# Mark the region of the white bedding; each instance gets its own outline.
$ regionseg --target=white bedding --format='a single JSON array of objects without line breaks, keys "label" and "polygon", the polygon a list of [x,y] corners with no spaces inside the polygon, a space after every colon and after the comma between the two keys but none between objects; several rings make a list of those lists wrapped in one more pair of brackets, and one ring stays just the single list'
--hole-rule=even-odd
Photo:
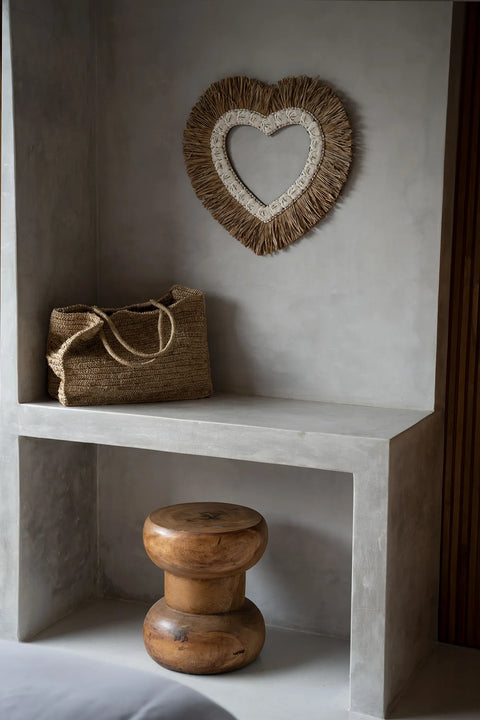
[{"label": "white bedding", "polygon": [[0,641],[0,720],[234,720],[232,715],[199,693],[173,680],[148,673],[88,659],[71,653],[38,646],[7,641]]}]

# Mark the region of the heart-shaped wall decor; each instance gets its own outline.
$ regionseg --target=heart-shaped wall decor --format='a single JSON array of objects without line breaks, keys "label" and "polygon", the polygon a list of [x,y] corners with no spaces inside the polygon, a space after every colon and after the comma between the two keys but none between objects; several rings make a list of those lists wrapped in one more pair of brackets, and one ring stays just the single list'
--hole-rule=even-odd
[{"label": "heart-shaped wall decor", "polygon": [[[318,222],[334,204],[347,178],[352,158],[352,132],[345,109],[333,90],[316,79],[303,76],[283,79],[273,86],[245,77],[226,78],[210,86],[192,109],[184,133],[183,149],[187,170],[196,194],[213,216],[236,238],[259,255],[275,252],[294,242]],[[265,205],[248,189],[235,172],[228,156],[226,140],[230,129],[240,125],[248,125],[257,128],[268,136],[289,125],[300,125],[309,133],[310,143],[308,158],[299,177],[280,197]]]}]

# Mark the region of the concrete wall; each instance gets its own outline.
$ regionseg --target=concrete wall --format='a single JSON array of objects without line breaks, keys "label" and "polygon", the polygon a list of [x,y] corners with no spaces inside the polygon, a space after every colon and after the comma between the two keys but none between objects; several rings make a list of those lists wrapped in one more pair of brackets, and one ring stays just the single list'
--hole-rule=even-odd
[{"label": "concrete wall", "polygon": [[[206,291],[214,387],[220,391],[426,409],[433,408],[438,279],[451,5],[439,2],[173,2],[102,0],[98,7],[98,177],[100,302],[111,305],[154,296],[173,281],[189,284]],[[103,448],[99,452],[100,551],[102,579],[106,593],[153,598],[161,594],[161,574],[145,557],[139,534],[146,514],[164,503],[207,499],[241,502],[263,511],[271,527],[270,545],[262,564],[250,572],[249,591],[270,622],[344,636],[349,632],[352,500],[352,479],[341,475],[216,460]],[[204,209],[191,189],[182,158],[182,131],[193,103],[213,81],[240,73],[271,83],[288,75],[318,75],[339,93],[352,120],[355,142],[354,166],[338,206],[297,244],[274,256],[258,257],[238,243]],[[307,147],[301,130],[280,132],[273,159],[267,142],[253,132],[238,130],[230,147],[239,170],[267,200],[283,191],[303,162]]]},{"label": "concrete wall", "polygon": [[91,0],[73,0],[69,2],[12,0],[12,60],[14,80],[16,214],[18,278],[18,315],[19,399],[24,402],[43,398],[46,393],[46,362],[42,362],[45,352],[49,314],[52,308],[77,302],[94,302],[96,290],[95,166],[94,49],[93,6]]},{"label": "concrete wall", "polygon": [[97,512],[96,451],[94,446],[76,443],[20,438],[20,545],[19,638],[28,639],[96,594],[97,568]]},{"label": "concrete wall", "polygon": [[316,631],[342,637],[348,636],[350,631],[353,484],[351,475],[246,462],[105,447],[99,451],[98,468],[99,476],[100,574],[102,591],[113,597],[140,598],[153,602],[163,594],[163,574],[146,555],[141,539],[144,520],[155,508],[175,503],[210,500],[243,504],[255,508],[264,515],[269,526],[269,544],[261,561],[247,573],[247,594],[261,609],[267,623]]},{"label": "concrete wall", "polygon": [[[79,449],[55,453],[56,444],[20,444],[16,430],[18,402],[42,399],[46,396],[46,363],[44,359],[49,314],[53,306],[96,298],[96,277],[94,71],[94,21],[92,0],[11,0],[2,0],[2,220],[1,344],[0,521],[0,634],[11,637],[34,632],[92,592],[95,582],[91,570],[96,552],[85,560],[90,570],[81,569],[77,579],[65,572],[65,584],[61,591],[59,579],[70,551],[57,545],[56,540],[76,549],[86,536],[79,527],[77,538],[69,538],[65,528],[75,528],[75,512],[65,495],[79,486],[72,468],[83,462],[79,483],[95,476],[95,456],[89,448],[78,460]],[[87,504],[92,501],[93,486],[83,487]],[[48,550],[52,552],[48,568],[40,561]]]},{"label": "concrete wall", "polygon": [[[451,4],[442,2],[221,2],[102,0],[99,4],[98,170],[101,300],[113,304],[147,297],[175,281],[202,288],[207,294],[215,388],[234,392],[424,409],[433,408],[438,278]],[[270,83],[288,75],[318,75],[339,93],[352,120],[356,153],[352,172],[338,206],[296,245],[274,256],[258,258],[229,235],[198,202],[185,172],[181,147],[183,129],[193,103],[212,82],[232,74],[245,74]],[[286,173],[284,185],[302,160],[301,138],[273,163],[274,174]],[[239,132],[233,150],[248,163],[248,136]],[[259,168],[252,167],[253,179],[261,181]],[[268,151],[267,141],[253,155]]]}]

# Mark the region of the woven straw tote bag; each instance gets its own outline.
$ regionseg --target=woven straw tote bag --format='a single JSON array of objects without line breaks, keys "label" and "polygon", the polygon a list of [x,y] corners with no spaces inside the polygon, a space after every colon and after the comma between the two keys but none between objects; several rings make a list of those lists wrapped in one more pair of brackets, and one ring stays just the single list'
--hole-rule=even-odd
[{"label": "woven straw tote bag", "polygon": [[96,306],[76,305],[54,309],[51,314],[47,346],[48,378],[48,393],[65,405],[96,405],[184,400],[208,397],[212,392],[205,310],[205,299],[202,292],[175,284],[160,299],[114,309],[102,309]]}]

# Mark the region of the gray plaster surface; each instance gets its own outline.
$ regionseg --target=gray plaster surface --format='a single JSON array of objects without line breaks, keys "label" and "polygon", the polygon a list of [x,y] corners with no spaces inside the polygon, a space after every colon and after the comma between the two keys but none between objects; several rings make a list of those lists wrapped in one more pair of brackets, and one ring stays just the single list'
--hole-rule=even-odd
[{"label": "gray plaster surface", "polygon": [[18,624],[19,564],[19,491],[18,482],[12,482],[12,478],[17,479],[18,457],[18,439],[2,431],[0,438],[0,532],[0,637],[17,638]]},{"label": "gray plaster surface", "polygon": [[45,396],[46,367],[44,356],[49,313],[54,305],[70,302],[80,294],[93,299],[96,282],[96,252],[93,162],[94,158],[92,62],[91,3],[78,0],[61,5],[49,1],[41,3],[25,0],[2,1],[2,188],[1,369],[0,389],[2,418],[1,433],[0,521],[1,529],[0,556],[0,628],[3,635],[16,636],[18,632],[19,578],[19,519],[20,515],[18,435],[16,425],[18,398],[33,400]]},{"label": "gray plaster surface", "polygon": [[[388,455],[382,464],[380,453],[368,468],[354,475],[354,511],[351,656],[351,706],[353,710],[379,715],[387,712],[414,672],[426,659],[436,638],[442,475],[442,413],[434,413],[421,423],[392,439]],[[383,648],[383,661],[376,650],[381,644]],[[378,681],[382,677],[382,692]]]},{"label": "gray plaster surface", "polygon": [[155,601],[163,594],[163,574],[146,555],[142,540],[142,527],[146,517],[155,508],[171,504],[206,500],[236,503],[253,507],[264,515],[269,528],[268,546],[260,562],[247,573],[247,596],[260,607],[268,624],[312,631],[335,637],[349,637],[351,600],[353,484],[351,475],[293,467],[118,448],[101,446],[99,450],[99,523],[101,530],[99,551],[101,576],[106,596]]},{"label": "gray plaster surface", "polygon": [[[256,2],[226,3],[221,0],[140,3],[129,0],[102,0],[98,5],[98,163],[100,302],[115,305],[159,295],[171,282],[181,282],[205,290],[215,388],[223,392],[426,409],[433,409],[444,148],[450,37],[451,2]],[[339,93],[352,120],[355,146],[354,167],[337,207],[299,242],[274,256],[259,258],[227,234],[196,198],[184,169],[181,135],[192,106],[214,80],[241,73],[270,83],[291,75],[319,76]],[[299,164],[293,144],[289,155],[277,158],[277,176]],[[234,150],[248,158],[249,139],[242,136]]]},{"label": "gray plaster surface", "polygon": [[20,438],[20,544],[19,635],[21,639],[28,639],[84,602],[96,596],[97,566],[97,506],[96,449],[88,445]]},{"label": "gray plaster surface", "polygon": [[91,408],[64,408],[54,401],[20,405],[18,417],[18,432],[23,435],[108,444],[189,454],[223,457],[350,472],[363,465],[378,451],[388,449],[388,440],[430,414],[425,412],[240,396],[218,395],[202,401]]},{"label": "gray plaster surface", "polygon": [[[435,503],[438,497],[438,414],[430,415],[433,404],[443,154],[451,3],[277,3],[226,4],[218,1],[166,3],[107,0],[64,3],[13,0],[13,89],[11,76],[8,2],[3,1],[2,257],[0,633],[29,635],[87,597],[95,581],[95,480],[100,488],[102,521],[98,523],[103,589],[131,593],[130,556],[120,563],[115,546],[124,518],[132,539],[164,473],[162,498],[185,498],[210,488],[271,510],[276,537],[268,564],[272,587],[254,575],[253,588],[276,620],[299,622],[300,614],[343,635],[346,631],[347,546],[352,538],[351,659],[351,705],[380,718],[431,644],[438,545]],[[180,136],[192,104],[211,81],[238,72],[271,82],[290,74],[319,75],[341,93],[357,134],[355,165],[340,203],[328,218],[292,248],[273,257],[259,259],[226,234],[197,201],[184,173]],[[206,290],[214,385],[221,394],[205,402],[106,408],[66,408],[45,400],[44,352],[49,313],[54,305],[95,300],[115,305],[156,295],[175,280]],[[319,559],[316,589],[334,568],[330,599],[338,600],[335,612],[313,596],[307,607],[295,606],[274,571],[282,532],[316,553],[335,541],[345,554]],[[321,508],[315,535],[313,498],[321,494],[343,517],[335,531]],[[350,480],[326,470],[353,474],[353,533],[348,523]],[[257,488],[239,460],[259,463]],[[144,596],[153,592],[154,575],[138,573]],[[204,478],[199,485],[181,476],[194,473],[196,455]],[[232,461],[239,490],[222,483]],[[147,472],[133,503],[135,472]],[[99,450],[100,470],[95,477],[96,445],[112,446]],[[300,516],[286,528],[289,506]],[[291,554],[285,578],[295,577]],[[80,578],[69,574],[75,563],[81,567]],[[408,628],[405,601],[415,622]],[[299,495],[299,475],[307,494]],[[279,171],[294,159],[280,160]]]},{"label": "gray plaster surface", "polygon": [[[206,694],[228,709],[239,720],[291,720],[300,717],[325,720],[370,720],[372,716],[348,711],[348,682],[349,660],[348,642],[305,633],[299,633],[268,626],[264,650],[254,664],[238,672],[215,676],[174,675],[175,679]],[[79,654],[149,671],[158,675],[172,677],[171,672],[155,664],[144,650],[141,628],[148,605],[102,600],[83,608],[42,633],[35,641],[40,645],[62,648]],[[399,720],[478,720],[480,704],[480,650],[437,644],[425,665],[416,675],[390,715]]]},{"label": "gray plaster surface", "polygon": [[[438,561],[438,524],[435,518],[440,506],[432,504],[429,517],[435,522],[425,529],[426,553],[420,553],[412,546],[403,561],[396,547],[400,516],[409,529],[411,504],[416,508],[418,483],[425,482],[428,497],[437,498],[441,480],[437,465],[424,464],[432,449],[439,446],[440,415],[414,411],[361,408],[323,404],[273,400],[276,414],[269,414],[269,400],[240,398],[220,396],[209,402],[150,406],[141,414],[137,407],[124,414],[120,407],[98,410],[61,408],[51,403],[21,407],[20,433],[53,435],[61,440],[63,433],[73,432],[72,418],[76,417],[74,437],[79,441],[103,442],[107,444],[258,461],[274,464],[353,472],[354,479],[351,629],[351,708],[381,717],[432,644],[432,622],[415,624],[415,643],[404,627],[406,601],[412,617],[428,619],[433,611],[432,572],[425,572],[426,562],[434,569]],[[134,455],[123,450],[120,464],[101,461],[100,483],[102,488],[101,517],[105,523],[105,544],[101,545],[103,581],[107,593],[128,593],[126,576],[139,572],[138,557],[143,553],[138,539],[130,556],[120,538],[124,522],[131,538],[140,534],[142,518],[157,506],[169,501],[162,491],[162,477],[178,477],[180,488],[172,499],[195,495],[195,479],[183,477],[182,466],[193,474],[195,465],[181,460],[175,472],[165,469],[163,456],[152,467],[144,453]],[[406,591],[393,565],[410,567],[416,593]],[[337,602],[343,601],[341,577],[349,560],[344,558],[336,584]],[[217,494],[221,487],[222,471],[210,464]],[[390,462],[391,443],[402,437],[401,452]],[[390,494],[403,498],[404,509],[389,505]],[[149,594],[154,582],[150,569],[143,584]],[[125,479],[123,489],[117,496],[114,491],[118,476]],[[262,491],[250,492],[249,505],[262,498]],[[66,419],[45,425],[49,413]],[[152,502],[157,482],[162,501]],[[408,461],[408,478],[403,478],[402,469]],[[301,536],[301,523],[296,522],[297,541]],[[331,629],[339,617],[327,619]],[[146,483],[135,479],[145,473]],[[402,491],[403,484],[411,488],[410,493]],[[297,412],[288,413],[290,403]],[[216,403],[219,417],[214,422]],[[132,501],[138,486],[138,499]],[[305,416],[298,412],[305,405]],[[310,413],[316,405],[317,415]],[[351,434],[355,426],[359,435]]]},{"label": "gray plaster surface", "polygon": [[230,425],[248,428],[273,429],[386,440],[391,439],[429,415],[430,411],[424,411],[307,401],[216,393],[212,396],[201,400],[189,401],[90,407],[63,407],[53,400],[31,404],[25,403],[19,408],[20,418],[25,424],[46,421],[49,416],[59,424],[69,421],[69,417],[76,417],[76,424],[89,418],[97,418],[97,422],[115,422],[115,417],[131,416],[139,422],[164,419],[173,423],[177,421]]},{"label": "gray plaster surface", "polygon": [[19,397],[21,401],[36,400],[45,397],[45,351],[49,316],[52,308],[74,303],[81,297],[83,302],[95,302],[97,277],[96,265],[95,132],[93,77],[94,68],[93,5],[89,0],[70,0],[65,6],[56,3],[12,0],[12,63],[14,76],[13,99],[15,122],[15,164],[18,307]]},{"label": "gray plaster surface", "polygon": [[443,465],[443,418],[441,413],[436,413],[425,422],[393,439],[390,452],[388,569],[387,574],[387,606],[386,655],[389,659],[386,669],[385,695],[392,701],[406,685],[414,671],[422,664],[438,634],[438,621],[442,485]]},{"label": "gray plaster surface", "polygon": [[0,440],[0,634],[4,637],[17,637],[18,607],[19,540],[18,526],[19,506],[18,465],[18,440],[12,429],[12,407],[16,400],[16,372],[17,354],[16,331],[16,267],[15,220],[14,131],[12,100],[12,79],[10,51],[10,29],[8,4],[2,3],[2,122],[1,126],[2,149],[1,186],[2,190],[1,215],[1,234],[2,240],[1,263],[1,312],[0,333],[1,341],[0,364],[0,401],[1,417]]}]

